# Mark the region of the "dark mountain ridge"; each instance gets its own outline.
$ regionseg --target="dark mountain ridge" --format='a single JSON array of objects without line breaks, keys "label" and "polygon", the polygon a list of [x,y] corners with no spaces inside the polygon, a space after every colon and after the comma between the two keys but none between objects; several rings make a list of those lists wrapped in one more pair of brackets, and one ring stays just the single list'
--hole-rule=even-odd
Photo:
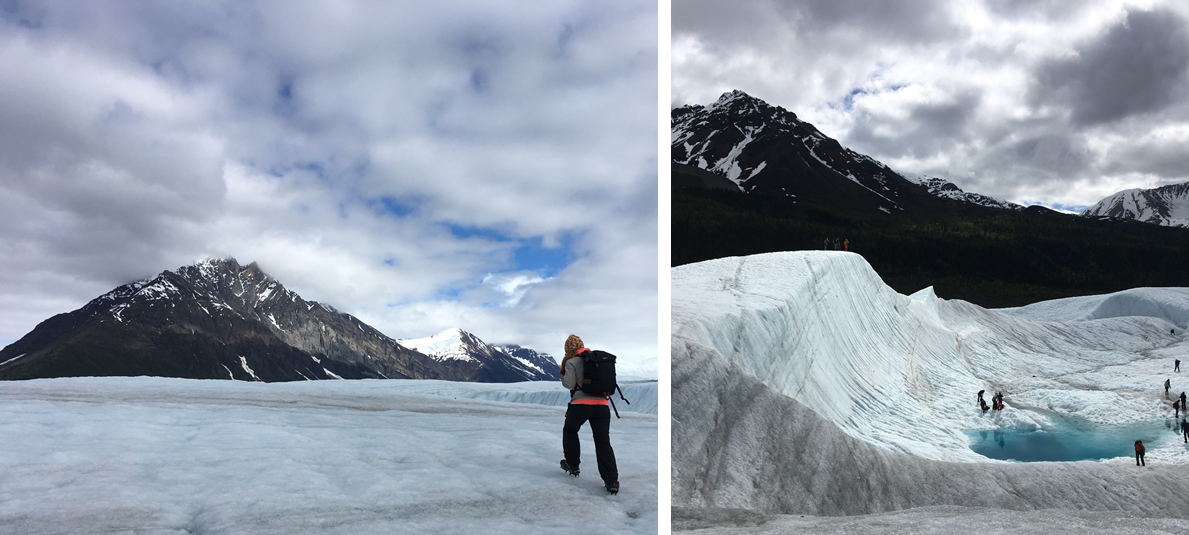
[{"label": "dark mountain ridge", "polygon": [[967,193],[943,180],[921,179],[922,184],[907,179],[875,160],[844,148],[792,114],[736,91],[725,94],[711,106],[687,106],[672,110],[672,266],[721,257],[776,251],[822,249],[824,238],[849,239],[850,251],[862,254],[890,286],[905,294],[931,285],[941,298],[959,298],[989,307],[1016,306],[1046,299],[1111,292],[1139,286],[1189,286],[1189,240],[1185,230],[1118,220],[1101,220],[1060,213],[1038,206],[1023,208],[985,196]]},{"label": "dark mountain ridge", "polygon": [[496,382],[553,379],[548,373],[533,373],[506,354],[496,353],[469,360],[439,360],[403,346],[353,316],[313,301],[305,300],[259,269],[255,262],[243,267],[234,259],[204,261],[114,289],[77,310],[47,319],[25,336],[0,351],[0,380],[74,376],[126,376],[145,375],[204,379],[230,379],[280,381],[346,378],[401,378]]}]

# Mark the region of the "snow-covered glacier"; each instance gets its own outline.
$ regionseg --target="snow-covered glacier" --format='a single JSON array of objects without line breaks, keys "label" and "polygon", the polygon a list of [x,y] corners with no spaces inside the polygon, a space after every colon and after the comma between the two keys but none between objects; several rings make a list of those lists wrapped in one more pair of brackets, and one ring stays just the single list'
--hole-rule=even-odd
[{"label": "snow-covered glacier", "polygon": [[[577,517],[613,533],[656,533],[658,529],[658,436],[656,415],[620,410],[622,418],[612,422],[610,432],[620,475],[621,493],[608,496],[596,470],[590,430],[580,431],[583,474],[574,479],[559,468],[564,407],[546,406],[549,390],[566,392],[559,382],[510,384],[501,395],[499,385],[406,380],[371,380],[270,383],[142,377],[105,377],[0,381],[0,534],[141,533],[145,534],[458,533],[478,531],[498,533],[573,533]],[[647,388],[637,393],[645,406]],[[519,404],[496,400],[516,398]]]},{"label": "snow-covered glacier", "polygon": [[[1066,417],[1101,426],[1153,421],[1172,422],[1173,409],[1161,386],[1169,377],[1175,394],[1189,390],[1189,348],[1182,331],[1189,325],[1189,288],[1143,288],[1107,295],[1052,301],[1015,309],[987,310],[963,301],[938,299],[929,288],[906,297],[887,287],[861,256],[847,252],[805,251],[720,259],[672,268],[672,503],[680,512],[708,508],[752,510],[761,514],[859,515],[919,508],[956,506],[1024,511],[1046,509],[1103,511],[1157,518],[1189,519],[1189,447],[1175,439],[1148,449],[1146,467],[1137,467],[1130,456],[1098,461],[1020,463],[992,460],[972,451],[967,431],[1047,429]],[[976,404],[977,391],[1004,392],[1006,409],[983,413]],[[1186,360],[1185,375],[1173,372],[1173,360]]]}]

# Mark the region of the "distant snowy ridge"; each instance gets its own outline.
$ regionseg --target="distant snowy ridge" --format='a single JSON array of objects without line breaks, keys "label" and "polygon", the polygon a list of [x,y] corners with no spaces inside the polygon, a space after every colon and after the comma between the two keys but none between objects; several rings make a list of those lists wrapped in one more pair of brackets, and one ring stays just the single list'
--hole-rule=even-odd
[{"label": "distant snowy ridge", "polygon": [[1181,227],[1189,227],[1189,183],[1158,187],[1153,189],[1130,189],[1119,192],[1105,198],[1081,213],[1084,217],[1092,217],[1135,220],[1164,226]]},{"label": "distant snowy ridge", "polygon": [[475,359],[469,355],[466,349],[466,342],[471,341],[463,339],[472,336],[457,328],[452,328],[428,337],[413,339],[398,339],[397,343],[405,347],[419,352],[438,360],[449,360],[474,361]]},{"label": "distant snowy ridge", "polygon": [[937,196],[989,207],[1006,209],[1018,211],[1023,210],[1024,206],[977,193],[965,192],[953,183],[937,177],[929,177],[922,175],[914,177],[905,175],[906,178],[923,186],[932,194]]}]

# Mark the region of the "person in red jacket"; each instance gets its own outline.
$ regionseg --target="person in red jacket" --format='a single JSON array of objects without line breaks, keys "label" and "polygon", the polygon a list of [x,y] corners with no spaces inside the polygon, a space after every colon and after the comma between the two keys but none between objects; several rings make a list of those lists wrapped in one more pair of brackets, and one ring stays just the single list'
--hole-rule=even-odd
[{"label": "person in red jacket", "polygon": [[571,393],[571,400],[567,407],[563,429],[563,450],[565,458],[561,460],[561,468],[576,477],[580,474],[580,445],[578,432],[582,425],[589,420],[595,446],[596,459],[600,475],[608,492],[616,495],[619,489],[618,474],[614,452],[609,439],[610,414],[609,403],[606,398],[589,394],[580,389],[583,377],[584,361],[581,354],[589,351],[577,335],[570,335],[564,345],[565,355],[561,365],[562,383]]},{"label": "person in red jacket", "polygon": [[1135,440],[1135,446],[1136,458],[1137,466],[1146,466],[1144,459],[1145,448],[1141,440]]}]

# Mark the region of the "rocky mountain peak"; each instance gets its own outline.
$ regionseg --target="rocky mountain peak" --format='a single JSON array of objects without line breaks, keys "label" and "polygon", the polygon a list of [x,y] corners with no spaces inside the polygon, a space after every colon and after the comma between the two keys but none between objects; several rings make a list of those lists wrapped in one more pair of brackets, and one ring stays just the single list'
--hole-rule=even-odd
[{"label": "rocky mountain peak", "polygon": [[50,318],[16,342],[0,350],[0,356],[11,355],[0,371],[0,379],[94,375],[149,375],[190,378],[276,381],[355,378],[416,378],[494,382],[553,379],[557,375],[550,366],[536,368],[491,347],[459,328],[438,334],[457,352],[457,358],[443,359],[400,344],[355,317],[302,298],[265,273],[255,262],[242,266],[234,258],[205,260],[116,288],[75,311]]}]

